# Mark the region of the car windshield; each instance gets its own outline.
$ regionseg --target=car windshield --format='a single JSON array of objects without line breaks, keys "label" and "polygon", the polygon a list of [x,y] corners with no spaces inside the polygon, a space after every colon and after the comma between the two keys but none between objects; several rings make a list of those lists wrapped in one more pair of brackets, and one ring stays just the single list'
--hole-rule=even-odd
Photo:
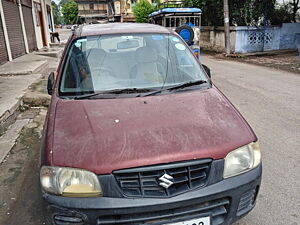
[{"label": "car windshield", "polygon": [[77,39],[71,44],[64,69],[59,88],[61,95],[80,95],[117,90],[131,89],[138,90],[158,90],[163,88],[200,80],[207,81],[205,73],[187,46],[177,36],[170,34],[136,34],[124,35],[121,34],[117,35],[112,35],[90,36]]}]

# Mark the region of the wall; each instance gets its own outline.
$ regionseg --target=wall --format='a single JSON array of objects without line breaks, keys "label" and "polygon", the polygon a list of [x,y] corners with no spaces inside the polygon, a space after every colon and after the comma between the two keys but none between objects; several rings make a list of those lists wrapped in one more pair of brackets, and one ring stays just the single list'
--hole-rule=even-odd
[{"label": "wall", "polygon": [[236,35],[235,52],[238,53],[256,52],[267,51],[278,50],[280,49],[279,44],[280,46],[280,27],[269,27],[265,29],[261,28],[241,26],[236,28]]},{"label": "wall", "polygon": [[[200,45],[202,49],[210,50],[219,52],[223,52],[225,50],[225,46],[224,29],[223,27],[201,26],[201,30]],[[235,51],[235,36],[236,38],[235,31],[235,27],[231,27],[230,29],[231,45],[231,51]]]},{"label": "wall", "polygon": [[[43,47],[42,38],[41,30],[40,26],[37,26],[37,17],[35,12],[35,8],[34,3],[32,8],[33,14],[34,26],[36,35],[37,47],[39,49]],[[40,0],[35,0],[32,2],[40,3]]]},{"label": "wall", "polygon": [[[53,16],[51,4],[51,0],[42,0],[44,3],[44,17],[45,23],[47,26],[48,22],[47,9],[46,5],[47,7],[47,4],[50,8],[51,17],[53,18]],[[46,30],[47,46],[49,47],[49,43],[51,42],[50,36],[50,32],[48,26],[44,29]],[[51,22],[52,24],[52,21]]]},{"label": "wall", "polygon": [[296,34],[300,32],[300,23],[286,23],[281,26],[261,28],[251,27],[237,27],[236,44],[235,48],[235,52],[239,53],[254,52],[269,51],[280,50],[297,49],[295,42],[296,40]]},{"label": "wall", "polygon": [[[258,52],[280,50],[297,49],[296,43],[296,39],[300,34],[300,23],[286,23],[281,26],[265,27],[250,27],[244,26],[234,27],[230,27],[231,45],[231,51],[237,53],[243,53]],[[225,48],[224,27],[211,27],[203,26],[201,29],[201,37],[200,44],[203,49],[211,50],[219,52],[225,52]]]},{"label": "wall", "polygon": [[296,43],[296,36],[300,35],[300,23],[286,23],[288,24],[283,24],[281,28],[280,40],[280,49],[295,49],[297,48]]},{"label": "wall", "polygon": [[[43,15],[44,30],[46,39],[46,46],[49,47],[50,39],[50,32],[48,27],[49,23],[53,23],[53,15],[51,5],[51,0],[34,0],[32,1],[41,4],[41,7]],[[34,6],[34,3],[32,8],[33,12],[33,16],[35,28],[37,44],[37,48],[39,49],[43,48],[42,35],[41,26],[37,26],[37,18]],[[51,10],[51,21],[48,20],[47,5],[50,6]]]}]

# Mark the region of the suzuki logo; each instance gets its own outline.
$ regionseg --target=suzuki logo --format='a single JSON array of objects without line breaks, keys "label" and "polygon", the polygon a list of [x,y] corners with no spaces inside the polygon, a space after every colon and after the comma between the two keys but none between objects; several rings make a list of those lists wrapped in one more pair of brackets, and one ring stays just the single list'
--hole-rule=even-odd
[{"label": "suzuki logo", "polygon": [[173,180],[173,177],[169,175],[166,173],[161,177],[158,179],[163,182],[158,183],[160,184],[159,185],[167,189],[172,185],[173,185],[173,182],[170,180]]}]

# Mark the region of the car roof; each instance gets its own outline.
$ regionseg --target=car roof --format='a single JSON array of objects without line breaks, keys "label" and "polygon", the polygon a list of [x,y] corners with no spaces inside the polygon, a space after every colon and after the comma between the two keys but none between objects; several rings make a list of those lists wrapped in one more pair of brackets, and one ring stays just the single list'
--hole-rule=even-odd
[{"label": "car roof", "polygon": [[112,34],[123,34],[144,33],[159,33],[166,34],[173,33],[173,31],[161,26],[152,24],[142,23],[107,23],[105,24],[101,24],[83,25],[76,29],[74,33],[75,36],[80,37],[97,35]]}]

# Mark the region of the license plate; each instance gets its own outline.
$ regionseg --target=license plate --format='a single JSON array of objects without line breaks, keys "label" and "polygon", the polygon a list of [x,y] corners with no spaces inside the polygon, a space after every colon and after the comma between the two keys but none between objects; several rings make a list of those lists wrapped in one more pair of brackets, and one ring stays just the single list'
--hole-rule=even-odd
[{"label": "license plate", "polygon": [[202,218],[189,220],[187,221],[180,222],[165,224],[166,225],[210,225],[210,217],[204,217]]}]

